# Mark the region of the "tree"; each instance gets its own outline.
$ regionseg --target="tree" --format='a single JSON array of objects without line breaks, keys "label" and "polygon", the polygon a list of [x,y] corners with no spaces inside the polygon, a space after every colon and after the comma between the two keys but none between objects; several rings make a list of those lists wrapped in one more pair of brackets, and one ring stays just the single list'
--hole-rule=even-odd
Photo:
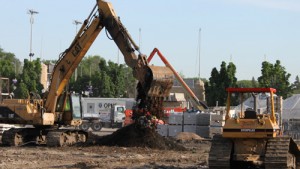
[{"label": "tree", "polygon": [[16,78],[19,73],[20,68],[21,66],[21,62],[16,58],[14,54],[9,52],[5,52],[1,47],[0,49],[0,76],[9,78],[10,79]]},{"label": "tree", "polygon": [[226,92],[226,88],[231,87],[236,87],[237,85],[237,79],[235,76],[236,71],[236,67],[231,61],[227,66],[225,62],[223,60],[220,67],[221,67],[219,72],[216,68],[212,69],[211,73],[211,77],[210,77],[208,82],[205,82],[205,87],[206,91],[205,93],[208,106],[215,106],[217,101],[218,101],[218,105],[222,106],[226,104],[227,93]]},{"label": "tree", "polygon": [[134,77],[133,77],[131,68],[128,67],[122,64],[118,64],[111,61],[107,61],[99,56],[90,56],[83,59],[80,64],[78,68],[78,77],[76,82],[73,75],[70,81],[70,90],[80,93],[85,91],[90,90],[90,96],[95,97],[135,97],[135,89],[136,85]]},{"label": "tree", "polygon": [[114,96],[114,92],[112,88],[112,87],[111,83],[112,84],[111,78],[108,76],[106,72],[102,72],[101,75],[101,85],[99,86],[100,88],[101,93],[100,91],[102,97],[116,97]]},{"label": "tree", "polygon": [[125,80],[125,92],[124,97],[132,97],[130,98],[136,97],[136,91],[137,81],[133,76],[133,71],[130,67],[124,66],[124,68],[125,76],[124,74]]},{"label": "tree", "polygon": [[254,77],[252,77],[251,84],[252,82],[252,87],[257,87],[258,86],[258,82],[256,81]]},{"label": "tree", "polygon": [[15,97],[18,98],[24,98],[22,99],[28,98],[29,94],[29,92],[25,83],[22,82],[24,81],[20,81],[20,84],[19,82],[18,86],[15,91]]},{"label": "tree", "polygon": [[277,95],[279,95],[283,97],[283,98],[287,98],[292,92],[291,87],[289,81],[291,74],[290,74],[286,72],[284,67],[282,66],[279,60],[276,60],[275,64],[274,65],[266,61],[265,60],[262,64],[261,74],[263,74],[259,77],[258,78],[258,82],[260,87],[271,87],[277,89]]},{"label": "tree", "polygon": [[252,77],[252,80],[243,80],[237,81],[237,85],[238,87],[247,88],[254,88],[258,86],[258,82],[256,81],[254,77]]},{"label": "tree", "polygon": [[295,79],[295,81],[292,85],[291,87],[293,92],[293,94],[300,94],[300,82],[298,74]]},{"label": "tree", "polygon": [[18,81],[22,82],[17,85],[18,93],[17,91],[16,97],[24,99],[28,97],[29,96],[25,96],[26,93],[29,94],[29,92],[33,92],[39,94],[41,94],[43,87],[41,83],[40,84],[41,69],[41,65],[40,60],[38,57],[37,59],[32,61],[28,61],[28,59],[24,59],[24,66],[22,74],[21,73],[20,78]]},{"label": "tree", "polygon": [[250,80],[239,80],[241,81],[237,81],[237,86],[243,88],[249,88],[254,87],[252,85],[252,81]]}]

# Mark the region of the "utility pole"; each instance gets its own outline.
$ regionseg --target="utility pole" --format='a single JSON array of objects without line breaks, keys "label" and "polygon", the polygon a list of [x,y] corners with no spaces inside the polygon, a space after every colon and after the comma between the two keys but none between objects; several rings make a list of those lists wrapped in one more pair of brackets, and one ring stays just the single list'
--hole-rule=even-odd
[{"label": "utility pole", "polygon": [[199,36],[198,40],[199,52],[198,50],[199,54],[198,52],[199,62],[199,69],[198,76],[200,81],[200,61],[201,47],[201,28],[199,28],[199,33],[198,37]]},{"label": "utility pole", "polygon": [[[75,36],[76,36],[78,31],[77,31],[79,23],[80,24],[81,24],[83,23],[77,20],[75,20],[74,19],[73,24],[75,24],[76,28],[76,31]],[[75,81],[77,81],[77,78],[78,74],[77,76],[78,72],[78,70],[76,67],[75,72]],[[81,70],[82,70],[82,69],[81,68]],[[82,75],[82,72],[81,73]]]},{"label": "utility pole", "polygon": [[79,25],[83,23],[77,20],[74,20],[73,23],[76,27],[76,35],[78,31],[77,32],[78,28],[78,24]]},{"label": "utility pole", "polygon": [[139,46],[141,52],[141,28],[139,28]]},{"label": "utility pole", "polygon": [[267,61],[267,57],[265,53],[264,56],[264,61]]},{"label": "utility pole", "polygon": [[34,14],[38,14],[40,12],[34,11],[32,8],[30,11],[29,9],[27,13],[30,15],[30,26],[31,24],[30,32],[30,53],[29,54],[30,60],[31,62],[31,57],[35,56],[34,55],[34,53],[32,51],[32,31],[34,20],[33,16]]}]

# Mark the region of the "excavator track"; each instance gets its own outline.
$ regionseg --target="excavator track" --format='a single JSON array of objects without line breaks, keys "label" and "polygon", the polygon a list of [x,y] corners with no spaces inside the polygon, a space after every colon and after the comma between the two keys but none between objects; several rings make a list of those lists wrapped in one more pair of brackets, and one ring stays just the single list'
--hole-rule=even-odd
[{"label": "excavator track", "polygon": [[5,130],[2,136],[2,143],[3,145],[12,146],[19,146],[23,144],[24,143],[24,139],[22,133],[22,129],[14,128],[12,128],[10,129],[6,131]]},{"label": "excavator track", "polygon": [[59,129],[48,129],[42,130],[35,128],[11,128],[3,133],[2,138],[2,144],[8,146],[20,146],[24,145],[28,143],[43,144],[48,144],[46,145],[52,147],[63,146],[68,146],[73,145],[77,143],[82,143],[86,142],[88,134],[87,132],[75,130]]},{"label": "excavator track", "polygon": [[51,147],[62,146],[63,144],[63,139],[61,135],[62,135],[62,132],[56,131],[52,131],[48,132],[48,133],[46,137],[47,143],[46,141],[47,146]]},{"label": "excavator track", "polygon": [[31,143],[39,141],[39,143],[43,143],[43,140],[41,139],[39,140],[37,139],[40,134],[40,130],[39,130],[35,128],[11,128],[3,133],[2,138],[2,143],[3,145],[12,146],[21,146],[25,144]]},{"label": "excavator track", "polygon": [[268,140],[266,152],[265,157],[265,169],[296,169],[297,159],[296,161],[297,156],[299,160],[299,150],[295,142],[289,137],[276,137],[278,138],[273,138]]},{"label": "excavator track", "polygon": [[209,168],[212,169],[230,169],[230,165],[232,148],[232,141],[229,139],[224,138],[220,135],[215,135],[212,140],[211,150],[210,148],[208,163],[209,161]]},{"label": "excavator track", "polygon": [[51,147],[55,147],[68,146],[73,145],[77,143],[82,143],[86,142],[87,138],[87,133],[85,132],[73,130],[54,130],[48,132],[46,138],[47,142],[47,146]]}]

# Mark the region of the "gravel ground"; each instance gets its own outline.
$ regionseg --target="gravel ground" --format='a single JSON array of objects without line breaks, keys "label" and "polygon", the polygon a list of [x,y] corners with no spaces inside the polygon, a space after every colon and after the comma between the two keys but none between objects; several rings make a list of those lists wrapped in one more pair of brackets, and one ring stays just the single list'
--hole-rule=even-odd
[{"label": "gravel ground", "polygon": [[[72,169],[101,168],[111,168],[120,169],[131,168],[135,169],[144,168],[180,168],[184,169],[191,168],[207,168],[207,159],[210,146],[210,140],[198,140],[196,141],[187,141],[179,144],[184,146],[187,150],[183,151],[165,150],[135,147],[102,146],[98,146],[94,145],[90,146],[55,147],[38,146],[32,145],[27,145],[19,147],[0,147],[0,168],[63,168]],[[98,135],[105,135],[110,134],[115,130],[105,129],[101,132],[94,133]]]}]

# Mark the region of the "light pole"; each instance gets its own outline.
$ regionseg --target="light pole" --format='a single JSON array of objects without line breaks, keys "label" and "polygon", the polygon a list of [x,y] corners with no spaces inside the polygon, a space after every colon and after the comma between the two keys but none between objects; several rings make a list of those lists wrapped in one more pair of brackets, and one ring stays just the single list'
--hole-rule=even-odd
[{"label": "light pole", "polygon": [[199,33],[198,37],[199,35],[198,39],[198,43],[199,51],[198,49],[199,54],[198,52],[199,62],[199,69],[198,76],[200,81],[200,67],[201,69],[200,65],[200,61],[201,47],[201,28],[199,28]]},{"label": "light pole", "polygon": [[33,14],[34,16],[34,14],[38,14],[40,12],[34,11],[32,8],[30,11],[29,9],[27,13],[30,14],[30,22],[31,26],[30,35],[30,53],[29,54],[30,60],[31,62],[31,57],[35,56],[34,55],[34,53],[32,51],[32,26],[34,22]]},{"label": "light pole", "polygon": [[74,20],[73,23],[74,24],[76,25],[76,35],[77,33],[77,26],[83,23],[77,20]]},{"label": "light pole", "polygon": [[[76,25],[76,31],[75,36],[77,33],[77,27],[80,23],[81,24],[83,23],[77,20],[74,20],[73,23],[74,24]],[[77,75],[78,77],[77,72],[78,71],[76,67],[75,72],[75,81],[77,81]],[[81,70],[82,70],[82,69],[81,68]]]},{"label": "light pole", "polygon": [[139,47],[141,51],[141,31],[142,31],[140,27],[139,30]]}]

